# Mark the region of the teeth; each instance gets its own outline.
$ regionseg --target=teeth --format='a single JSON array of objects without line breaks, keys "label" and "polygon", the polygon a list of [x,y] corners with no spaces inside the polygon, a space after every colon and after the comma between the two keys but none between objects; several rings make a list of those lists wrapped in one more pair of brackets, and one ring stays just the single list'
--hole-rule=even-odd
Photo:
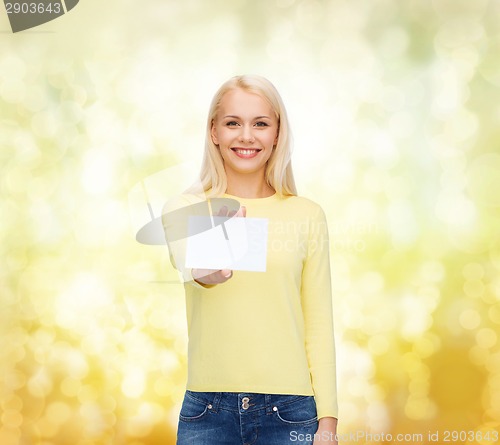
[{"label": "teeth", "polygon": [[246,155],[249,155],[254,153],[258,150],[252,150],[254,149],[250,150],[238,149],[236,151],[239,153]]}]

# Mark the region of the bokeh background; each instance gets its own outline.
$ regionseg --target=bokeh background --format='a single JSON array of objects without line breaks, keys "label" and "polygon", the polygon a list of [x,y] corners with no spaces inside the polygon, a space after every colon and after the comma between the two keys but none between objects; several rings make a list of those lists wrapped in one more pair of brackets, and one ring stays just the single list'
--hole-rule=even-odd
[{"label": "bokeh background", "polygon": [[500,24],[500,2],[495,0],[213,0],[83,1],[59,20],[13,35],[2,5],[0,18],[0,445],[166,445],[175,443],[176,424],[186,377],[186,334],[183,291],[163,246],[145,246],[135,242],[135,214],[129,198],[141,180],[183,162],[191,162],[195,176],[201,161],[206,115],[211,97],[221,82],[238,73],[256,73],[268,77],[279,88],[288,109],[295,138],[294,167],[300,193],[322,204],[329,219],[338,358],[341,443],[382,443],[389,435],[404,434],[400,443],[435,443],[428,434],[444,443],[447,431],[465,432],[451,442],[493,444],[500,424]]}]

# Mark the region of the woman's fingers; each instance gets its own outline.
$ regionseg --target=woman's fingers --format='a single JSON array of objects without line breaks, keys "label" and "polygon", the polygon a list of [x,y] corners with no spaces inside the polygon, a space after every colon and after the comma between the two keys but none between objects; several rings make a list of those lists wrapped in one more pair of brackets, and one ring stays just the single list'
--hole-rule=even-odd
[{"label": "woman's fingers", "polygon": [[221,270],[201,269],[192,269],[192,275],[195,280],[200,283],[208,285],[222,284],[231,278],[233,274],[232,270],[226,269]]},{"label": "woman's fingers", "polygon": [[246,216],[246,207],[242,206],[241,205],[240,209],[238,209],[237,213],[236,211],[232,211],[229,215],[229,216],[244,217]]},{"label": "woman's fingers", "polygon": [[218,211],[216,216],[224,216],[231,217],[235,216],[244,217],[246,216],[246,207],[242,206],[237,210],[239,211],[232,210],[228,212],[228,207],[224,205]]},{"label": "woman's fingers", "polygon": [[219,210],[217,214],[217,216],[227,216],[228,207],[224,205],[225,206],[222,206]]}]

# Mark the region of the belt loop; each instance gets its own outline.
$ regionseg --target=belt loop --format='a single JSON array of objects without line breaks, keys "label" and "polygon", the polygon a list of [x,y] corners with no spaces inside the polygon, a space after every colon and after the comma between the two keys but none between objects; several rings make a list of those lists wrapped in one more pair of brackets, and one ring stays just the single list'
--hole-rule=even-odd
[{"label": "belt loop", "polygon": [[222,395],[222,393],[220,392],[215,392],[215,393],[212,405],[212,411],[217,413]]},{"label": "belt loop", "polygon": [[271,414],[273,413],[272,409],[272,405],[271,396],[270,394],[265,394],[266,413],[267,414]]}]

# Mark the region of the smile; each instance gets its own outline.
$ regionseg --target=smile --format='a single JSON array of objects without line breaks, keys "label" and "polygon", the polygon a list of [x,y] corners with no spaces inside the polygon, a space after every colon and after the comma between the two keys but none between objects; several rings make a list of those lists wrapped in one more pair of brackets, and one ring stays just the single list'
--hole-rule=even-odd
[{"label": "smile", "polygon": [[230,150],[234,151],[237,156],[241,158],[252,158],[256,156],[261,150],[262,149],[253,149],[255,148],[247,149],[235,147]]}]

